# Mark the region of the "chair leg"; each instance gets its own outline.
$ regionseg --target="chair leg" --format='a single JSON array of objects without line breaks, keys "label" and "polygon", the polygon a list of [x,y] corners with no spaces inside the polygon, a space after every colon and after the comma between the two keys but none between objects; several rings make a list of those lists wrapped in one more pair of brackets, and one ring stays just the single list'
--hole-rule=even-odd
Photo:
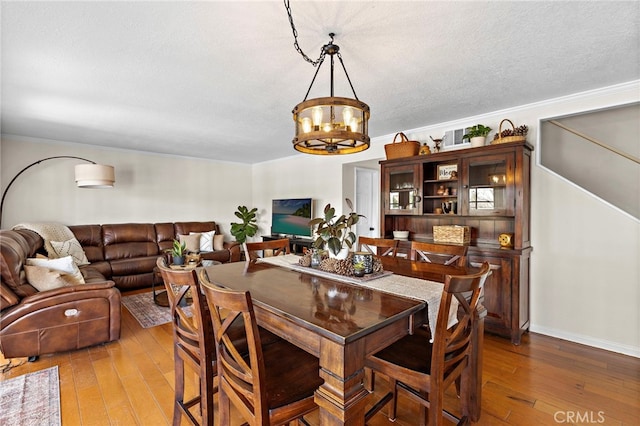
[{"label": "chair leg", "polygon": [[181,408],[181,404],[184,400],[184,362],[177,354],[174,355],[175,373],[175,380],[174,403],[173,422],[173,426],[180,426],[181,422],[182,413]]},{"label": "chair leg", "polygon": [[391,389],[392,398],[392,402],[390,405],[389,410],[388,417],[390,421],[395,421],[397,414],[397,405],[398,395],[397,382],[395,379],[389,378],[389,385]]},{"label": "chair leg", "polygon": [[375,373],[372,369],[368,368],[365,368],[364,371],[364,386],[366,390],[370,393],[373,393],[375,389]]},{"label": "chair leg", "polygon": [[219,401],[219,405],[218,409],[219,411],[219,415],[220,425],[227,425],[231,424],[230,421],[230,411],[231,409],[230,404],[230,400],[226,394],[222,389],[219,389],[218,396]]},{"label": "chair leg", "polygon": [[205,370],[205,377],[200,379],[200,405],[202,420],[202,425],[213,426],[214,424],[214,377],[212,373]]}]

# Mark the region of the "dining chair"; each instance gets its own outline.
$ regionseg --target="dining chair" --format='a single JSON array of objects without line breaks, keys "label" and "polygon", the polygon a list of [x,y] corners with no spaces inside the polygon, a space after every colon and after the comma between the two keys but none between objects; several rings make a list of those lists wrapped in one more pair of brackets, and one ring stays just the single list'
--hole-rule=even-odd
[{"label": "dining chair", "polygon": [[[485,262],[478,273],[466,275],[446,275],[433,338],[426,328],[419,328],[411,335],[406,336],[384,349],[366,359],[365,366],[377,373],[381,373],[389,378],[390,391],[367,412],[366,419],[370,418],[386,404],[392,402],[389,412],[389,419],[394,422],[396,415],[398,390],[405,390],[410,399],[419,403],[428,410],[428,425],[442,425],[443,417],[458,424],[467,424],[470,408],[468,402],[472,400],[471,377],[474,352],[473,330],[478,326],[476,312],[481,291],[481,287],[490,271],[489,263]],[[443,399],[445,390],[460,378],[460,399],[464,401],[460,418],[443,408]],[[456,325],[448,327],[451,300],[455,298],[459,302]]]},{"label": "dining chair", "polygon": [[[215,354],[215,348],[213,336],[213,328],[206,301],[199,289],[198,280],[195,269],[187,270],[174,270],[168,267],[164,257],[158,257],[157,265],[165,285],[171,316],[173,332],[175,375],[173,425],[177,426],[181,424],[182,415],[186,416],[193,425],[214,425],[213,405],[215,392],[214,379],[216,375]],[[189,365],[198,374],[200,383],[199,395],[185,401],[185,364]],[[201,422],[194,416],[190,409],[199,403]]]},{"label": "dining chair", "polygon": [[466,257],[468,249],[468,246],[464,245],[453,245],[416,241],[412,241],[410,259],[415,261],[419,261],[431,263],[440,263],[447,265],[466,266]]},{"label": "dining chair", "polygon": [[375,255],[384,256],[388,256],[395,257],[397,253],[398,243],[399,245],[399,240],[358,236],[358,251],[366,251],[371,253]]},{"label": "dining chair", "polygon": [[264,250],[272,250],[272,256],[284,255],[285,254],[290,254],[290,242],[288,238],[283,238],[281,239],[258,242],[244,242],[244,248],[246,259],[251,262],[254,262],[261,257],[265,256]]},{"label": "dining chair", "polygon": [[[215,334],[214,338],[218,359],[219,401],[219,424],[225,425],[230,424],[231,403],[249,425],[281,425],[297,420],[304,421],[303,416],[315,410],[314,393],[323,382],[319,375],[319,359],[284,340],[267,345],[262,344],[251,297],[249,291],[234,291],[214,286],[202,272],[200,277],[207,300]],[[243,354],[229,334],[230,325],[233,321],[239,319],[243,321],[248,352]]]}]

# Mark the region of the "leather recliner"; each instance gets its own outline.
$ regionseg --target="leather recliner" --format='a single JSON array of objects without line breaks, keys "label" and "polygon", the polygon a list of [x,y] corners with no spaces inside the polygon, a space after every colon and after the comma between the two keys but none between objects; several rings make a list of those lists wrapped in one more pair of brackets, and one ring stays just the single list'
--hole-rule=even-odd
[{"label": "leather recliner", "polygon": [[45,354],[78,349],[119,339],[121,323],[121,296],[113,281],[107,279],[96,269],[88,265],[80,268],[86,283],[39,292],[27,282],[23,267],[26,259],[43,252],[43,240],[37,233],[27,230],[0,230],[0,348],[5,358],[33,357]]}]

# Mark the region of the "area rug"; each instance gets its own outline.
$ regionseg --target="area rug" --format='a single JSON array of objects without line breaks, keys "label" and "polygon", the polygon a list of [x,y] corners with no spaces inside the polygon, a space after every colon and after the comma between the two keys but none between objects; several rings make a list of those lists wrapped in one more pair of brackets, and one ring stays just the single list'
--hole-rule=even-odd
[{"label": "area rug", "polygon": [[143,328],[148,328],[171,322],[170,308],[159,306],[153,301],[153,294],[150,292],[146,292],[122,297],[122,303],[132,315],[133,315]]},{"label": "area rug", "polygon": [[5,426],[42,425],[56,426],[61,425],[60,406],[60,393],[58,371],[58,367],[54,366],[40,371],[30,373],[0,382],[0,425]]}]

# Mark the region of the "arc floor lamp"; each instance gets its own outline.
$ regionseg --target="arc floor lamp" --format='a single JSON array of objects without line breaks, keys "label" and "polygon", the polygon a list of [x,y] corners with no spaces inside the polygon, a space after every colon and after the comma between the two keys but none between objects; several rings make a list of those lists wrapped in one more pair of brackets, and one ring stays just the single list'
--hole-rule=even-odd
[{"label": "arc floor lamp", "polygon": [[73,156],[53,156],[36,161],[25,167],[13,177],[3,192],[0,204],[0,229],[1,227],[3,209],[6,195],[8,191],[19,176],[32,167],[45,161],[56,159],[75,159],[85,161],[91,164],[79,164],[75,166],[75,177],[76,185],[80,188],[112,188],[115,182],[115,178],[114,167],[109,165],[102,165],[98,164],[93,161],[84,158]]}]

